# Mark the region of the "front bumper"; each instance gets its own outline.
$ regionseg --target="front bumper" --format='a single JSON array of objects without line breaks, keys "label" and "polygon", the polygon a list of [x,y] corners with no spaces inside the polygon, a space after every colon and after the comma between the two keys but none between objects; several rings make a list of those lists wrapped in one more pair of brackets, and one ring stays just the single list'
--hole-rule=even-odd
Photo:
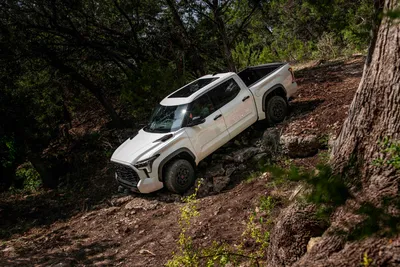
[{"label": "front bumper", "polygon": [[143,171],[139,170],[132,166],[119,163],[114,163],[115,169],[115,177],[118,183],[122,186],[129,189],[133,192],[142,193],[150,193],[158,190],[163,188],[163,183],[158,180],[158,177],[148,177]]}]

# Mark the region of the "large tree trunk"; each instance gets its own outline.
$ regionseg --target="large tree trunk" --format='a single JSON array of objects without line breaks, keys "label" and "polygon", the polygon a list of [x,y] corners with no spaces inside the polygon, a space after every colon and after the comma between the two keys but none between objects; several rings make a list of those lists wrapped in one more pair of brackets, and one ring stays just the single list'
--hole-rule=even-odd
[{"label": "large tree trunk", "polygon": [[[367,201],[376,200],[388,195],[395,196],[398,190],[396,183],[399,178],[399,173],[395,171],[393,166],[386,164],[372,164],[375,159],[389,156],[384,154],[380,142],[385,138],[395,141],[399,140],[400,134],[400,25],[397,21],[393,21],[388,18],[384,17],[377,33],[375,48],[372,53],[372,57],[365,67],[363,77],[349,110],[349,114],[335,143],[332,153],[332,162],[337,171],[343,171],[346,166],[351,167],[358,166],[359,176],[361,180],[363,190],[368,188]],[[384,7],[385,12],[400,6],[396,0],[385,0]]]},{"label": "large tree trunk", "polygon": [[[333,147],[331,160],[334,168],[337,172],[342,173],[351,186],[352,198],[334,212],[330,218],[331,224],[314,246],[301,257],[292,267],[308,266],[360,266],[364,262],[364,266],[400,266],[400,237],[398,233],[389,237],[382,237],[382,232],[394,226],[398,228],[400,171],[386,162],[379,164],[373,162],[379,158],[387,159],[391,156],[384,152],[380,141],[386,138],[395,142],[400,139],[400,25],[398,21],[391,21],[388,17],[383,17],[375,40],[375,48],[371,50],[371,57],[366,62],[364,69],[363,77],[349,110],[349,114]],[[398,0],[384,0],[384,13],[400,6]],[[366,207],[366,203],[376,213],[362,216],[358,213],[360,207]],[[365,227],[364,220],[368,220],[377,226],[372,232]],[[362,240],[357,236],[357,230],[367,234]],[[365,263],[368,258],[372,262]]]}]

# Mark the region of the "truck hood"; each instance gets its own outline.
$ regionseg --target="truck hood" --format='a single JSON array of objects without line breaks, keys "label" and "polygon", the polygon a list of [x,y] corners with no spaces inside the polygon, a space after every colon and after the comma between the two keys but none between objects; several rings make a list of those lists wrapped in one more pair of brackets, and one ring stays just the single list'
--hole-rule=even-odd
[{"label": "truck hood", "polygon": [[111,161],[116,162],[132,164],[140,160],[143,160],[147,158],[153,156],[151,155],[147,156],[147,154],[155,149],[160,146],[164,146],[166,142],[154,142],[157,140],[171,133],[153,133],[145,132],[142,128],[135,137],[128,139],[117,148],[111,157]]}]

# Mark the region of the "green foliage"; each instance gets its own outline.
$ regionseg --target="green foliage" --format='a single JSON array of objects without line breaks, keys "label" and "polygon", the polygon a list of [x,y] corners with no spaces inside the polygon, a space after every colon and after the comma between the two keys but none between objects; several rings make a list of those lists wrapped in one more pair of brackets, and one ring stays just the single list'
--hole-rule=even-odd
[{"label": "green foliage", "polygon": [[22,181],[24,191],[29,191],[33,192],[38,190],[42,184],[39,173],[33,168],[32,164],[28,163],[25,163],[18,168],[16,172],[16,180]]},{"label": "green foliage", "polygon": [[167,262],[166,266],[170,267],[189,266],[199,266],[199,252],[194,249],[192,240],[191,236],[186,233],[190,229],[191,223],[193,218],[199,216],[199,212],[197,210],[197,201],[196,197],[200,184],[196,188],[194,193],[182,199],[185,204],[184,206],[180,208],[180,216],[179,220],[180,232],[178,242],[178,246],[179,252],[173,254],[173,258]]},{"label": "green foliage", "polygon": [[400,18],[400,8],[399,8],[392,10],[388,11],[386,15],[391,19],[393,20],[398,19]]},{"label": "green foliage", "polygon": [[366,251],[363,255],[363,259],[361,263],[363,265],[361,266],[367,267],[371,266],[371,264],[373,261],[374,260],[368,257],[368,253]]},{"label": "green foliage", "polygon": [[391,166],[398,170],[400,170],[400,142],[398,141],[392,141],[387,136],[384,140],[379,143],[379,144],[381,148],[381,152],[386,156],[373,160],[373,164],[380,166],[385,165]]},{"label": "green foliage", "polygon": [[270,215],[272,211],[275,206],[276,202],[271,196],[265,197],[266,196],[262,196],[260,199],[260,210],[265,212],[268,216]]},{"label": "green foliage", "polygon": [[[269,228],[273,223],[270,217],[273,210],[276,204],[276,200],[270,196],[260,198],[258,207],[254,211],[250,213],[246,227],[242,235],[243,239],[240,245],[230,245],[215,241],[208,247],[202,248],[197,248],[193,243],[193,241],[188,232],[191,226],[193,218],[197,217],[200,215],[197,209],[197,201],[196,196],[200,183],[192,195],[182,199],[185,205],[180,208],[180,212],[179,225],[181,230],[178,241],[178,252],[174,252],[172,258],[167,262],[166,266],[172,267],[191,266],[225,266],[229,263],[236,265],[240,259],[246,258],[252,264],[259,265],[258,260],[264,257],[264,253],[269,244]],[[242,248],[245,241],[250,239],[258,246],[258,250],[253,253],[245,253]]]}]

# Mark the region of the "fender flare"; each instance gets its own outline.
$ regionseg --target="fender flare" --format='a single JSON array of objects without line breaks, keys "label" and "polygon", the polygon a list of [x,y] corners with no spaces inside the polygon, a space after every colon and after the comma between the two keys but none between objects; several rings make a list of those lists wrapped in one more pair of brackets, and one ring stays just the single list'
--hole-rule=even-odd
[{"label": "fender flare", "polygon": [[190,149],[186,148],[179,148],[181,149],[177,149],[177,150],[170,154],[161,161],[158,168],[158,177],[159,181],[163,182],[163,174],[162,176],[163,169],[166,163],[173,158],[183,152],[185,152],[189,154],[193,161],[194,162],[190,162],[193,164],[193,167],[196,167],[195,160],[196,160],[196,156],[194,154]]},{"label": "fender flare", "polygon": [[279,88],[283,90],[285,94],[285,98],[287,94],[287,92],[285,88],[282,84],[277,84],[270,88],[264,93],[262,101],[262,109],[265,113],[266,110],[265,109],[266,100],[268,96],[269,95],[275,91],[275,90]]}]

